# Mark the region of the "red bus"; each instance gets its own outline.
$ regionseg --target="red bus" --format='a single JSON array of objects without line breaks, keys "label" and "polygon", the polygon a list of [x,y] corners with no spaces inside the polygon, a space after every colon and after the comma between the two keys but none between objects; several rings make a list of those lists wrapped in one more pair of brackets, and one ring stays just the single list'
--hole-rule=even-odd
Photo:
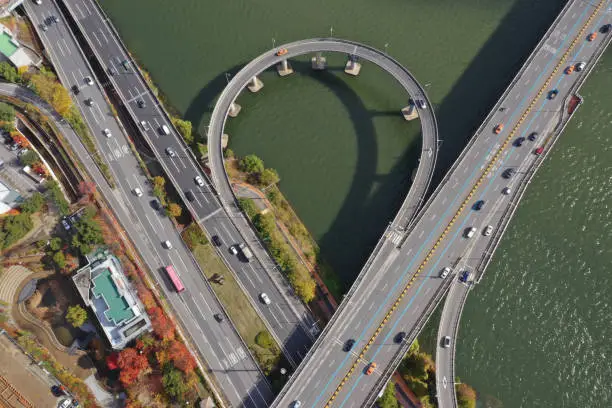
[{"label": "red bus", "polygon": [[177,292],[181,292],[185,290],[185,288],[180,279],[178,275],[174,269],[172,265],[168,265],[165,269],[168,276],[172,282]]}]

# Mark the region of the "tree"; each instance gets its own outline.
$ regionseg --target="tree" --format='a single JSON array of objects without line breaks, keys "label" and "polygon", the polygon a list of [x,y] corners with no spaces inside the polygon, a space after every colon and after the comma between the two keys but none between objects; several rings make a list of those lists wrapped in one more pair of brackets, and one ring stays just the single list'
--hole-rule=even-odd
[{"label": "tree", "polygon": [[0,233],[0,239],[2,239],[4,248],[8,248],[28,233],[34,226],[29,214],[25,213],[6,217]]},{"label": "tree", "polygon": [[89,253],[94,245],[100,245],[104,243],[102,232],[99,223],[94,219],[95,211],[92,207],[86,207],[80,218],[74,225],[75,232],[72,238],[72,246],[76,249],[83,255]]},{"label": "tree", "polygon": [[56,251],[60,250],[62,246],[62,242],[61,238],[57,237],[53,237],[49,242],[49,248],[54,251]]},{"label": "tree", "polygon": [[185,373],[190,373],[195,369],[196,365],[195,359],[193,357],[186,348],[185,344],[177,340],[173,340],[168,349],[168,357],[172,360],[175,367],[184,372]]},{"label": "tree", "polygon": [[232,149],[228,148],[226,148],[223,153],[224,157],[228,159],[234,158],[235,156],[234,151]]},{"label": "tree", "polygon": [[476,408],[476,398],[477,396],[475,390],[467,384],[461,383],[456,386],[458,407],[461,408]]},{"label": "tree", "polygon": [[119,353],[117,364],[121,371],[120,374],[120,380],[124,386],[128,386],[135,382],[144,371],[150,369],[146,355],[139,353],[135,348],[126,348]]},{"label": "tree", "polygon": [[269,349],[274,348],[275,344],[275,343],[272,337],[269,332],[265,331],[261,331],[256,335],[255,339],[255,343],[261,347],[264,348]]},{"label": "tree", "polygon": [[187,144],[192,144],[194,140],[192,129],[192,122],[178,118],[172,118],[172,122],[173,124],[181,134],[185,140]]},{"label": "tree", "polygon": [[165,204],[165,195],[166,197],[165,187],[166,179],[160,176],[157,176],[153,178],[153,194],[157,197],[159,198],[163,205],[164,202]]},{"label": "tree", "polygon": [[[75,305],[73,306],[69,306],[66,315],[66,319],[72,326],[76,327],[80,327],[86,322],[87,318],[87,312],[79,305]],[[57,252],[60,253],[62,252]]]},{"label": "tree", "polygon": [[257,208],[252,200],[248,198],[238,198],[238,203],[240,207],[245,213],[249,218],[253,219],[258,213],[259,212]]},{"label": "tree", "polygon": [[23,166],[31,166],[35,163],[39,161],[40,161],[40,159],[37,153],[33,151],[30,150],[19,156],[19,160]]},{"label": "tree", "polygon": [[188,392],[189,388],[180,371],[178,371],[171,363],[167,363],[164,367],[163,371],[162,382],[164,389],[168,395],[179,402],[184,400],[184,395]]},{"label": "tree", "polygon": [[182,209],[180,205],[176,203],[169,203],[167,207],[167,213],[168,215],[176,218],[176,217],[180,217],[182,213]]},{"label": "tree", "polygon": [[154,307],[147,310],[151,319],[152,326],[155,333],[159,339],[170,340],[174,339],[175,334],[174,327],[172,323],[159,307]]},{"label": "tree", "polygon": [[69,203],[65,198],[63,193],[56,180],[50,180],[46,182],[45,186],[50,199],[55,205],[62,216],[69,214]]},{"label": "tree", "polygon": [[64,253],[60,251],[57,251],[53,256],[53,261],[58,268],[63,270],[66,266],[66,261]]},{"label": "tree", "polygon": [[21,78],[17,71],[9,62],[5,61],[1,62],[0,63],[0,77],[1,77],[10,82],[20,82]]},{"label": "tree", "polygon": [[72,100],[66,88],[64,88],[60,83],[55,83],[52,88],[51,98],[49,102],[60,115],[65,116],[69,113],[72,107]]},{"label": "tree", "polygon": [[14,107],[3,102],[0,102],[0,121],[9,122],[13,122],[15,118],[15,112]]},{"label": "tree", "polygon": [[278,183],[280,179],[278,174],[276,170],[271,168],[266,168],[261,174],[259,178],[260,184],[264,186],[269,186],[269,185]]},{"label": "tree", "polygon": [[382,396],[377,400],[377,405],[381,408],[399,408],[399,404],[395,396],[395,384],[391,381],[389,381],[384,391]]},{"label": "tree", "polygon": [[182,231],[182,235],[184,240],[189,248],[193,250],[196,246],[200,245],[204,245],[208,243],[208,241],[205,235],[200,227],[197,223],[192,223]]},{"label": "tree", "polygon": [[253,174],[254,173],[262,173],[264,170],[264,162],[258,156],[254,155],[246,155],[240,162],[240,169],[245,172]]},{"label": "tree", "polygon": [[29,141],[21,134],[17,132],[13,132],[12,134],[11,132],[11,137],[14,143],[18,144],[22,147],[29,147],[30,145]]},{"label": "tree", "polygon": [[38,212],[42,209],[45,200],[43,195],[39,192],[35,192],[32,196],[23,201],[20,207],[22,211],[26,213],[31,214]]}]

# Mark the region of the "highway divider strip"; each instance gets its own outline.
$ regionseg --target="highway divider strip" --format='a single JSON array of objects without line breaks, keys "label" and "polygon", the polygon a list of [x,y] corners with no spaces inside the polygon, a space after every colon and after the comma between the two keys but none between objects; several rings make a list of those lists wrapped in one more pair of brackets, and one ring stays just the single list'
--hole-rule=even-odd
[{"label": "highway divider strip", "polygon": [[551,73],[523,113],[520,118],[497,151],[466,197],[460,205],[458,210],[419,266],[416,271],[395,301],[372,336],[368,341],[356,360],[349,369],[334,392],[325,405],[325,408],[329,408],[340,392],[363,358],[393,314],[398,307],[408,291],[412,286],[449,232],[454,224],[465,209],[468,203],[500,158],[502,154],[539,99],[548,87],[553,78],[564,64],[569,54],[576,45],[580,38],[583,38],[586,29],[590,24],[595,16],[601,9],[606,0],[601,0],[590,15],[568,47]]}]

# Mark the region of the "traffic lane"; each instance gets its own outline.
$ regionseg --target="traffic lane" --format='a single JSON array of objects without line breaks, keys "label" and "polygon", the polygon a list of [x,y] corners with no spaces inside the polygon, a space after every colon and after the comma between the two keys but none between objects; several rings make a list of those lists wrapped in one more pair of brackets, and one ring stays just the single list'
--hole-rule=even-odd
[{"label": "traffic lane", "polygon": [[[455,233],[459,232],[461,231],[458,231]],[[513,164],[515,163],[510,163]],[[437,267],[437,266],[436,265],[436,267]]]}]

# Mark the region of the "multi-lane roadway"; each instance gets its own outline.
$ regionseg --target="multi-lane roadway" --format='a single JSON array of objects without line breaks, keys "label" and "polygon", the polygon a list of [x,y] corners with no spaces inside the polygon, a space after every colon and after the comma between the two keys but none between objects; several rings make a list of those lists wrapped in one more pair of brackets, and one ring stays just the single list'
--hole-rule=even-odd
[{"label": "multi-lane roadway", "polygon": [[[584,74],[576,70],[578,63],[593,64],[592,57],[608,39],[609,33],[588,36],[598,31],[610,16],[608,2],[573,1],[525,67],[513,81],[498,105],[493,109],[408,230],[399,250],[391,241],[385,243],[346,301],[350,306],[340,310],[333,323],[317,341],[313,349],[272,406],[289,407],[300,401],[302,406],[315,407],[329,406],[358,407],[371,405],[392,372],[393,366],[420,329],[431,310],[430,304],[451,280],[463,275],[465,282],[453,284],[469,285],[473,280],[475,262],[482,257],[500,223],[501,218],[515,202],[513,194],[525,180],[526,175],[541,157],[535,151],[550,149],[551,135],[558,124],[571,88]],[[439,276],[446,267],[452,270],[445,279]],[[574,67],[573,73],[563,73],[568,66]],[[483,201],[482,207],[476,211],[478,201]],[[355,342],[347,352],[349,341]]]},{"label": "multi-lane roadway", "polygon": [[[96,58],[108,74],[108,78],[171,180],[196,220],[203,226],[210,236],[216,235],[221,242],[218,252],[233,272],[255,308],[279,343],[289,362],[296,366],[312,344],[315,336],[319,331],[309,310],[296,296],[236,206],[223,208],[192,153],[171,124],[168,116],[148,86],[123,45],[117,33],[94,0],[60,0],[93,51]],[[244,262],[243,258],[231,254],[229,247],[246,241],[256,256],[250,262]],[[264,292],[272,300],[270,305],[263,304],[260,296]],[[205,182],[199,186],[195,180],[197,175]],[[168,127],[169,134],[164,134],[162,126]],[[192,200],[188,199],[189,191],[194,195]],[[189,272],[180,270],[184,274]]]},{"label": "multi-lane roadway", "polygon": [[[153,199],[147,180],[131,151],[121,126],[115,118],[102,90],[60,12],[52,1],[46,1],[39,5],[29,2],[23,3],[27,13],[39,31],[40,38],[63,84],[69,89],[76,85],[80,91],[72,96],[96,140],[97,145],[110,167],[117,189],[111,189],[98,171],[79,139],[65,123],[57,121],[80,158],[89,169],[100,191],[108,201],[128,235],[137,248],[158,282],[158,289],[162,290],[216,379],[228,402],[235,406],[263,407],[268,405],[273,395],[268,383],[250,354],[248,348],[228,320],[221,324],[214,320],[213,315],[225,313],[172,223],[166,216],[153,208],[150,203]],[[172,263],[179,272],[187,290],[179,295],[173,290],[162,268]],[[33,98],[32,94],[20,88],[10,88],[16,97]],[[58,16],[58,22],[50,24],[45,32],[39,28],[50,16]],[[161,242],[169,239],[172,245],[172,250],[163,248]],[[145,194],[138,198],[133,192],[138,186]],[[107,137],[102,133],[105,128],[111,132],[111,137]],[[92,78],[94,85],[87,85],[86,77]],[[86,99],[93,101],[92,107],[86,104]]]}]

